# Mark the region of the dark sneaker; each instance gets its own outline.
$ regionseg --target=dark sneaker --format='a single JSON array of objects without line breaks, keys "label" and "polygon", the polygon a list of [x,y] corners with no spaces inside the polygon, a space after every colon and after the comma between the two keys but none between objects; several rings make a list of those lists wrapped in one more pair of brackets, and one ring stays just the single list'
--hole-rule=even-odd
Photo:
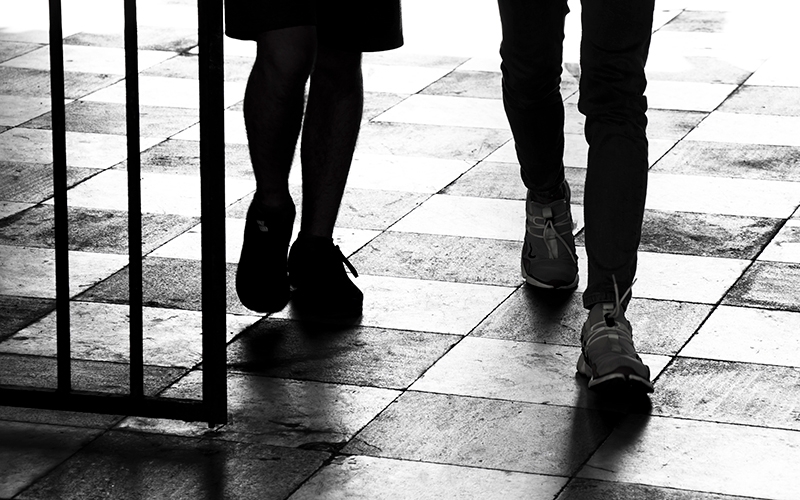
[{"label": "dark sneaker", "polygon": [[625,390],[642,393],[653,393],[653,385],[650,379],[650,371],[637,354],[633,342],[631,325],[625,317],[619,299],[614,303],[600,303],[593,306],[582,329],[581,338],[582,352],[577,363],[577,371],[590,378],[587,387],[606,392],[617,392]]},{"label": "dark sneaker", "polygon": [[288,264],[293,306],[302,314],[338,318],[352,318],[362,315],[363,293],[349,278],[344,266],[350,270],[354,277],[359,276],[356,270],[330,238],[299,236],[290,249]]},{"label": "dark sneaker", "polygon": [[541,288],[560,289],[574,289],[578,283],[578,269],[573,232],[574,223],[571,217],[569,188],[565,181],[566,198],[545,204],[533,201],[529,191],[526,202],[526,232],[523,245],[521,261],[522,276],[528,284]]},{"label": "dark sneaker", "polygon": [[236,273],[236,288],[238,296],[244,306],[256,312],[267,313],[279,311],[285,307],[288,302],[290,293],[287,272],[287,252],[292,233],[295,211],[294,207],[272,212],[266,210],[252,202],[247,212],[242,250]]}]

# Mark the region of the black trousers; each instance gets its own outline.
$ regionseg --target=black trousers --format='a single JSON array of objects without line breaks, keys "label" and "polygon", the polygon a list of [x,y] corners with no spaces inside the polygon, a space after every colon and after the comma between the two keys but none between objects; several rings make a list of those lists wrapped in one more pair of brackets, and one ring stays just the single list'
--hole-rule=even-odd
[{"label": "black trousers", "polygon": [[[614,302],[614,279],[621,296],[632,284],[635,275],[647,187],[648,151],[644,68],[651,40],[654,0],[582,0],[582,31],[579,111],[586,116],[585,134],[589,150],[584,202],[586,251],[588,255],[588,285],[583,297],[584,306],[588,308],[600,302]],[[569,11],[566,0],[498,0],[503,31],[501,48],[504,106],[514,138],[523,182],[529,190],[545,195],[558,192],[564,180],[564,105],[559,91],[565,16]]]}]

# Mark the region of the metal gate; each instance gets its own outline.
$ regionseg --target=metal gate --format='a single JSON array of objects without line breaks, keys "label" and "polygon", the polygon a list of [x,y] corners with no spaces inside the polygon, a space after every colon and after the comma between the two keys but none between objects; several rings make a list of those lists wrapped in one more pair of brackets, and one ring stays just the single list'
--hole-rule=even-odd
[{"label": "metal gate", "polygon": [[129,393],[124,395],[72,390],[71,378],[66,129],[61,0],[50,0],[50,48],[55,228],[57,343],[57,386],[54,390],[0,385],[0,404],[8,406],[178,419],[189,421],[207,421],[210,426],[227,422],[226,349],[226,292],[224,210],[224,144],[222,0],[198,0],[200,156],[202,248],[202,401],[144,396],[143,322],[143,287],[139,117],[138,44],[135,0],[124,0],[125,29],[126,117],[127,125],[130,336],[130,376]]}]

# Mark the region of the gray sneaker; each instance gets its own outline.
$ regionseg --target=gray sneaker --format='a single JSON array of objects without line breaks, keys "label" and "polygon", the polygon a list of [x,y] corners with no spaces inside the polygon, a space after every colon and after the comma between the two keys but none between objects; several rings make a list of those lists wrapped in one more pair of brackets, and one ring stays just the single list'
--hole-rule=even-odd
[{"label": "gray sneaker", "polygon": [[545,204],[532,201],[529,191],[526,202],[526,232],[522,249],[521,266],[522,276],[530,285],[542,288],[559,289],[574,289],[578,283],[578,269],[573,232],[574,224],[571,216],[569,188],[565,181],[566,198]]},{"label": "gray sneaker", "polygon": [[581,336],[582,353],[577,361],[577,371],[589,378],[588,387],[604,391],[615,391],[628,389],[637,392],[652,393],[653,389],[649,367],[644,364],[636,352],[633,341],[631,325],[625,317],[619,299],[614,303],[598,303],[590,310],[588,319],[583,326]]}]

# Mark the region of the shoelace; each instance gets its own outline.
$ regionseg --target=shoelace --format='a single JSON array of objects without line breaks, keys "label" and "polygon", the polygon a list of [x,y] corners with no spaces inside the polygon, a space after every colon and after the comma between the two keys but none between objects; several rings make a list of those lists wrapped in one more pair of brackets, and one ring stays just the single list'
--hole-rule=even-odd
[{"label": "shoelace", "polygon": [[[576,257],[570,249],[569,245],[556,228],[556,226],[569,226],[570,231],[574,228],[570,221],[569,217],[565,217],[563,221],[556,223],[552,214],[552,209],[546,206],[543,210],[543,216],[539,217],[533,217],[531,224],[534,230],[542,229],[542,234],[541,238],[544,240],[548,250],[548,256],[552,259],[557,258],[558,249],[556,244],[550,245],[553,241],[552,237],[548,238],[548,230],[550,230],[563,245],[573,262],[577,263]],[[539,237],[535,231],[528,231],[536,237]],[[538,223],[539,219],[543,220],[544,224]]]},{"label": "shoelace", "polygon": [[335,245],[334,247],[338,256],[348,269],[350,270],[354,277],[358,277],[358,273],[354,266],[350,262],[347,258],[342,252],[339,246]]}]

